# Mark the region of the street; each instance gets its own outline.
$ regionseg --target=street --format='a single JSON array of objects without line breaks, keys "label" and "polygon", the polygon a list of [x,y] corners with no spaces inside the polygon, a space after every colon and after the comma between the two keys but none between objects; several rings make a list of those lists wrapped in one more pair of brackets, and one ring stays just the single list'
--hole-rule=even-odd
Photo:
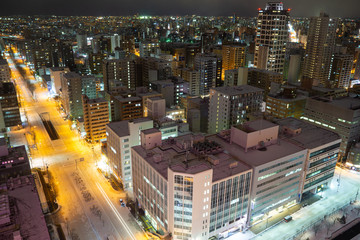
[{"label": "street", "polygon": [[[13,146],[20,145],[37,145],[29,148],[32,168],[48,169],[51,173],[56,185],[58,203],[61,207],[60,211],[52,216],[52,220],[63,223],[66,227],[66,234],[73,239],[105,239],[111,235],[118,239],[128,240],[146,239],[142,230],[135,221],[128,209],[120,206],[119,199],[125,197],[125,193],[113,190],[105,177],[97,171],[96,164],[100,157],[100,146],[95,146],[95,155],[90,145],[81,140],[78,134],[70,129],[69,123],[62,118],[56,107],[56,102],[48,97],[47,90],[37,83],[20,57],[15,52],[15,59],[8,57],[9,62],[21,101],[22,113],[27,119],[29,125],[24,129],[11,131],[9,135]],[[51,140],[40,118],[41,113],[47,113],[51,121],[60,137],[58,140]],[[33,96],[27,87],[24,77],[34,82],[35,89]],[[25,76],[21,75],[15,65],[25,70]],[[81,163],[80,158],[85,158]]]}]

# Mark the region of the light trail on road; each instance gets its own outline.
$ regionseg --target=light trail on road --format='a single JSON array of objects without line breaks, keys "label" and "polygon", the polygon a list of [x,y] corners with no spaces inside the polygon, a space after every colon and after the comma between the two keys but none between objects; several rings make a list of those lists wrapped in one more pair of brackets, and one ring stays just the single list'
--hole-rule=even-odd
[{"label": "light trail on road", "polygon": [[122,224],[131,238],[134,240],[136,240],[135,236],[133,234],[130,229],[127,225],[125,221],[121,216],[105,192],[99,183],[96,183],[96,184],[98,188],[109,205],[112,209],[116,216]]}]

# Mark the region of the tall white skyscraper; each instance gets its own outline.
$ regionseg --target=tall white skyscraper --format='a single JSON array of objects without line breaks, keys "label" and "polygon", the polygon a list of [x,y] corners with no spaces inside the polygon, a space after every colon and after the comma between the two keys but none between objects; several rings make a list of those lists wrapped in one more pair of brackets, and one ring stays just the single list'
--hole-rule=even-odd
[{"label": "tall white skyscraper", "polygon": [[286,43],[288,40],[288,29],[289,13],[290,9],[285,10],[283,7],[283,3],[279,2],[268,2],[265,9],[259,9],[257,24],[257,29],[255,51],[254,64],[256,68],[263,69],[283,73],[285,56]]}]

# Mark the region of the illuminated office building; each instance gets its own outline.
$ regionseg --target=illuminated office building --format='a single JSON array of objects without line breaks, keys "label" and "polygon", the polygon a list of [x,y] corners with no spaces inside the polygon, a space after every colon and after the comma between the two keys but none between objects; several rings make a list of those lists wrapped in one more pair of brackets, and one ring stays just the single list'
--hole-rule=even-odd
[{"label": "illuminated office building", "polygon": [[255,44],[255,49],[254,64],[256,68],[263,69],[280,73],[283,73],[284,67],[286,44],[288,40],[288,35],[289,9],[284,9],[282,2],[268,2],[265,9],[259,9],[259,12],[257,22],[257,28]]}]

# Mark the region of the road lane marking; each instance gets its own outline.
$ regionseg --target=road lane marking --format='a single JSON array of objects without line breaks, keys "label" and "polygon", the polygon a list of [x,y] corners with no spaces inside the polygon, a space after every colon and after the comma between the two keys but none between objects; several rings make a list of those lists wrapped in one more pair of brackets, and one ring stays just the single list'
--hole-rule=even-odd
[{"label": "road lane marking", "polygon": [[110,200],[109,198],[99,183],[97,182],[96,184],[98,188],[104,197],[106,201],[107,201],[109,205],[112,209],[116,216],[122,224],[129,235],[133,240],[136,240],[135,236],[133,234],[130,229],[127,225],[125,221],[121,216],[113,204]]}]

